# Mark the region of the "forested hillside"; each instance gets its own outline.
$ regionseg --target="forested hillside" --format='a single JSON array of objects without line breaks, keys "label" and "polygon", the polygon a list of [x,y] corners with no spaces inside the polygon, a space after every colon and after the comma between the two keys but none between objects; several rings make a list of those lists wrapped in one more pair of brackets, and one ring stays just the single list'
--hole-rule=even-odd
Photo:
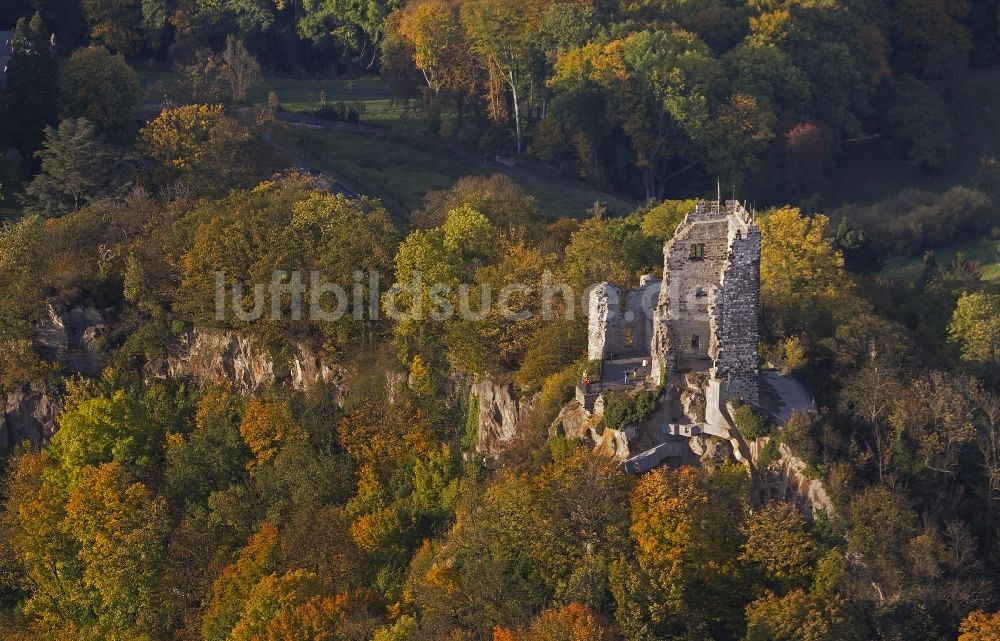
[{"label": "forested hillside", "polygon": [[[1000,240],[1000,165],[983,132],[1000,105],[984,88],[1000,64],[1000,21],[996,2],[951,0],[362,0],[9,0],[0,7],[0,30],[13,29],[0,101],[0,449],[0,638],[16,640],[225,641],[657,641],[995,640],[1000,634],[1000,297],[995,271]],[[584,292],[603,281],[629,290],[645,274],[663,274],[663,247],[700,198],[717,196],[754,200],[760,232],[761,367],[794,377],[814,396],[817,411],[776,424],[747,406],[735,422],[753,460],[703,454],[697,464],[626,475],[599,438],[658,409],[654,396],[608,397],[604,422],[573,432],[562,411],[601,365],[588,360]],[[837,178],[857,168],[858,148],[915,183],[855,203]],[[306,291],[334,283],[320,307],[299,304],[295,278]],[[546,317],[544,291],[554,282],[571,294]],[[949,181],[972,147],[974,171]],[[507,292],[506,311],[490,304],[490,293]],[[386,89],[367,97],[353,83]]]}]

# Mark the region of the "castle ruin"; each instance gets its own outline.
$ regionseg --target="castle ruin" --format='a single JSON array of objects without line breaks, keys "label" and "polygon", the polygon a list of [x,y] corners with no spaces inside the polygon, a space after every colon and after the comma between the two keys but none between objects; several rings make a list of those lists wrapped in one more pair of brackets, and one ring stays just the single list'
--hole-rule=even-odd
[{"label": "castle ruin", "polygon": [[[635,362],[649,361],[643,380],[632,380],[631,384],[652,388],[662,383],[685,403],[685,414],[704,429],[723,429],[728,424],[724,415],[726,401],[737,399],[759,405],[759,368],[758,364],[760,231],[751,212],[737,201],[717,202],[700,202],[678,227],[672,239],[665,244],[663,280],[644,275],[638,288],[628,291],[623,298],[616,286],[603,282],[590,292],[588,358],[604,362],[601,389],[614,390],[620,383],[621,370],[635,373]],[[672,425],[673,434],[691,433],[691,425]],[[689,411],[692,394],[697,397],[698,412]]]},{"label": "castle ruin", "polygon": [[708,205],[700,202],[677,229],[673,238],[665,244],[663,281],[654,315],[651,348],[653,380],[658,380],[689,372],[706,372],[709,376],[709,396],[714,390],[720,403],[736,397],[753,404],[759,403],[758,379],[759,305],[761,236],[752,214],[737,201],[717,202]]},{"label": "castle ruin", "polygon": [[659,299],[661,282],[649,274],[640,278],[640,287],[627,291],[623,307],[619,288],[605,281],[591,290],[588,320],[588,359],[601,360],[611,354],[625,354],[631,352],[649,353],[649,347],[652,343],[654,323],[653,312]]}]

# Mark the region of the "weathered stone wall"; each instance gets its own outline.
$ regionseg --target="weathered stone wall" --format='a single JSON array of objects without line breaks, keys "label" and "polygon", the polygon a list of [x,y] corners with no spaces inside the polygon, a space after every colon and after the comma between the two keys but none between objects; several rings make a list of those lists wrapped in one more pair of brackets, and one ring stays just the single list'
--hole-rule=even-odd
[{"label": "weathered stone wall", "polygon": [[729,258],[710,311],[714,323],[713,360],[712,378],[722,381],[728,398],[740,397],[755,405],[759,403],[758,376],[760,257],[760,232],[757,226],[739,216],[731,216],[729,233],[730,243]]},{"label": "weathered stone wall", "polygon": [[623,331],[631,330],[632,338],[631,346],[625,341],[627,347],[632,347],[643,353],[649,353],[653,334],[653,319],[658,300],[662,282],[651,275],[645,275],[641,277],[639,287],[629,290],[626,296]]},{"label": "weathered stone wall", "polygon": [[735,395],[754,403],[758,402],[757,379],[760,233],[751,216],[738,202],[730,201],[722,208],[716,202],[707,207],[702,203],[686,217],[674,236],[664,247],[664,275],[653,323],[652,354],[652,375],[655,381],[665,375],[694,371],[708,372],[723,383],[723,393],[728,398]]},{"label": "weathered stone wall", "polygon": [[589,294],[588,323],[588,358],[592,360],[602,360],[605,354],[612,352],[622,352],[624,348],[624,323],[621,306],[621,297],[618,288],[610,283],[604,282],[594,287]]},{"label": "weathered stone wall", "polygon": [[629,290],[624,297],[624,305],[618,288],[610,283],[602,283],[591,290],[589,298],[588,321],[588,356],[591,360],[602,359],[611,352],[620,353],[632,350],[648,354],[652,342],[654,314],[662,283],[651,275],[641,277],[639,287]]}]

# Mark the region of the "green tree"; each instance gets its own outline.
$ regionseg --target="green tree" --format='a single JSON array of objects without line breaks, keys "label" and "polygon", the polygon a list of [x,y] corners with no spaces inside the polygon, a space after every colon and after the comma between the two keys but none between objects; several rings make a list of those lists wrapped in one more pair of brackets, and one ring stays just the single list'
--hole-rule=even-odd
[{"label": "green tree", "polygon": [[[449,358],[455,368],[468,372],[501,374],[516,368],[531,345],[534,336],[546,322],[541,313],[543,306],[541,291],[545,272],[554,268],[552,259],[522,242],[514,243],[502,241],[499,248],[500,258],[494,263],[478,268],[474,276],[475,285],[469,293],[468,310],[476,316],[465,318],[463,309],[456,319],[447,326],[446,341]],[[552,306],[557,313],[561,310],[561,303],[557,300]],[[459,296],[460,311],[463,305]]]},{"label": "green tree", "polygon": [[789,502],[776,502],[766,505],[750,514],[747,524],[747,538],[741,558],[760,569],[766,581],[775,589],[782,588],[782,592],[793,587],[806,587],[811,580],[817,558],[816,547],[809,534],[805,520],[799,508]]},{"label": "green tree", "polygon": [[461,10],[461,22],[475,52],[481,56],[487,68],[500,79],[510,93],[514,122],[516,151],[519,155],[522,150],[522,127],[521,106],[524,77],[529,71],[530,59],[532,55],[531,38],[540,19],[544,0],[527,0],[517,3],[512,3],[501,0],[472,0],[463,4]]},{"label": "green tree", "polygon": [[64,118],[85,118],[93,124],[98,132],[111,139],[123,140],[128,137],[128,127],[141,95],[138,76],[120,54],[112,55],[104,47],[91,47],[76,49],[63,67],[60,82],[60,95],[61,113]]},{"label": "green tree", "polygon": [[860,570],[856,579],[869,584],[888,599],[897,599],[906,588],[905,579],[908,563],[906,556],[908,545],[916,532],[917,518],[909,506],[906,497],[880,486],[872,486],[852,498],[847,513],[849,528],[847,538],[847,553],[863,559],[865,564]]},{"label": "green tree", "polygon": [[797,589],[782,597],[770,593],[752,602],[746,609],[747,623],[746,641],[859,641],[866,638],[863,626],[854,617],[849,605],[842,597],[835,595],[818,597]]},{"label": "green tree", "polygon": [[239,621],[246,603],[252,591],[259,581],[273,572],[278,561],[278,531],[273,525],[265,523],[250,539],[242,549],[235,561],[224,568],[218,578],[213,582],[208,603],[203,617],[202,628],[202,638],[206,641],[226,641]]},{"label": "green tree", "polygon": [[25,205],[28,212],[48,217],[59,217],[73,212],[88,204],[119,194],[130,178],[129,168],[121,152],[105,143],[95,132],[94,126],[85,118],[63,120],[57,129],[46,127],[43,148],[34,154],[41,162],[41,172],[34,177],[26,189]]},{"label": "green tree", "polygon": [[757,169],[773,137],[776,118],[769,104],[760,101],[751,94],[735,93],[719,109],[709,127],[708,140],[710,162],[720,175],[726,177],[728,182],[738,188],[745,187],[749,178]]},{"label": "green tree", "polygon": [[638,273],[646,273],[658,262],[658,241],[643,231],[640,216],[633,215],[619,219],[612,219],[596,214],[585,221],[570,237],[570,241],[564,253],[560,276],[563,282],[571,285],[576,292],[582,292],[584,288],[605,281],[615,284],[624,291],[632,287]]},{"label": "green tree", "polygon": [[[269,283],[275,271],[299,272],[307,288],[313,289],[310,273],[315,270],[321,277],[318,287],[334,283],[348,290],[343,316],[325,319],[308,311],[315,301],[307,295],[302,298],[302,316],[294,318],[287,297],[283,302],[287,314],[281,319],[240,320],[234,313],[227,314],[226,325],[247,330],[266,345],[279,350],[287,347],[288,336],[321,339],[332,352],[370,341],[380,328],[366,303],[358,310],[350,292],[355,272],[375,272],[381,279],[391,272],[392,257],[397,245],[397,231],[381,203],[370,199],[353,200],[329,194],[310,178],[299,176],[264,183],[250,191],[233,191],[223,200],[203,203],[189,212],[184,224],[192,235],[189,248],[181,259],[181,287],[177,297],[184,309],[203,322],[214,322],[215,272],[225,272],[227,288],[238,285],[249,294],[256,283]],[[319,301],[321,311],[331,313],[339,302],[333,294],[324,294]]]},{"label": "green tree", "polygon": [[395,623],[390,626],[386,626],[376,631],[373,641],[416,641],[419,637],[419,629],[417,621],[415,617],[408,615],[403,615]]},{"label": "green tree", "polygon": [[87,610],[89,594],[83,585],[84,564],[79,557],[79,545],[63,526],[66,515],[64,494],[57,485],[44,480],[54,464],[46,452],[24,452],[11,457],[5,479],[5,499],[0,524],[5,544],[4,550],[18,566],[16,587],[23,589],[26,595],[20,606],[26,614],[39,620],[44,627],[58,628],[71,621],[83,621],[91,615]]},{"label": "green tree", "polygon": [[421,72],[428,88],[435,97],[443,93],[461,96],[475,89],[478,72],[459,18],[459,4],[445,0],[431,0],[409,4],[394,15],[398,22],[396,30],[399,36],[411,46],[413,63]]},{"label": "green tree", "polygon": [[255,124],[227,115],[222,105],[191,104],[178,107],[165,107],[160,115],[140,131],[141,147],[150,157],[161,163],[158,177],[165,181],[182,180],[202,194],[228,193],[233,188],[252,186],[273,168],[275,161]]},{"label": "green tree", "polygon": [[773,45],[756,45],[750,42],[746,42],[726,53],[723,59],[734,92],[743,93],[771,105],[778,116],[796,118],[805,114],[811,95],[810,80],[802,70],[794,64],[788,53]]},{"label": "green tree", "polygon": [[641,478],[632,496],[632,537],[635,543],[636,563],[618,563],[611,579],[617,605],[616,617],[623,634],[629,639],[647,639],[680,636],[719,637],[727,631],[730,636],[743,626],[742,608],[745,580],[738,558],[744,541],[739,523],[743,522],[748,504],[749,480],[741,467],[723,467],[711,473],[694,467],[683,467],[676,470],[654,470]]},{"label": "green tree", "polygon": [[673,238],[677,228],[683,221],[686,215],[695,209],[697,201],[692,199],[686,200],[666,200],[651,208],[643,215],[641,224],[642,230],[646,235],[656,239],[663,244]]},{"label": "green tree", "polygon": [[777,338],[805,332],[815,336],[832,335],[837,319],[846,319],[859,311],[860,302],[853,294],[853,284],[843,268],[843,257],[834,247],[828,235],[828,219],[825,215],[805,216],[798,209],[787,207],[766,214],[760,221],[762,236],[761,263],[761,302],[767,331]]},{"label": "green tree", "polygon": [[635,153],[635,166],[641,172],[646,198],[663,198],[668,181],[695,166],[690,158],[696,157],[706,141],[710,112],[716,102],[723,78],[721,65],[708,48],[695,34],[678,29],[667,31],[640,31],[602,45],[595,43],[565,53],[556,64],[554,76],[548,84],[558,92],[582,83],[596,86],[606,93],[608,103],[615,120],[630,140]]},{"label": "green tree", "polygon": [[478,176],[469,176],[461,178],[451,187],[445,190],[431,190],[423,197],[423,206],[411,213],[410,220],[417,227],[424,229],[442,226],[451,210],[467,207],[482,214],[501,232],[514,234],[522,228],[529,239],[539,235],[544,220],[535,197],[526,193],[523,188],[505,174],[495,174],[488,177]]},{"label": "green tree", "polygon": [[906,74],[893,79],[889,91],[888,104],[881,114],[882,122],[890,145],[897,155],[912,166],[923,169],[932,169],[943,166],[950,160],[954,147],[954,136],[951,118],[946,103],[924,83],[914,76]]},{"label": "green tree", "polygon": [[38,286],[38,279],[43,261],[42,245],[45,227],[44,222],[40,217],[29,215],[13,223],[0,227],[0,288],[5,294],[0,300],[0,387],[9,392],[18,386],[37,378],[44,370],[41,360],[35,352],[32,333],[36,323],[45,318],[46,308],[44,297]]},{"label": "green tree", "polygon": [[298,31],[304,37],[316,43],[332,41],[356,54],[359,60],[370,67],[375,63],[383,41],[387,18],[391,12],[404,4],[399,0],[365,0],[358,2],[351,0],[303,0],[299,14]]},{"label": "green tree", "polygon": [[766,436],[770,433],[772,427],[767,417],[756,410],[751,406],[747,404],[741,404],[733,412],[733,421],[740,432],[746,439],[751,440]]},{"label": "green tree", "polygon": [[239,431],[240,409],[240,400],[222,389],[207,389],[199,401],[195,416],[195,429],[187,435],[171,435],[167,438],[165,456],[165,473],[166,494],[173,506],[179,507],[204,503],[213,492],[224,490],[235,484],[245,482],[248,464],[251,454]]},{"label": "green tree", "polygon": [[[775,47],[787,54],[791,66],[802,70],[809,83],[808,102],[805,110],[812,119],[823,122],[833,130],[835,139],[861,133],[861,121],[869,115],[872,92],[889,73],[885,40],[864,17],[839,4],[819,5],[807,2],[790,2],[779,5],[767,3],[755,4],[753,8],[760,13],[751,16],[748,43],[755,47]],[[790,68],[785,65],[779,65],[773,71]],[[793,87],[791,95],[797,93]]]},{"label": "green tree", "polygon": [[49,448],[60,469],[60,480],[71,487],[76,485],[87,467],[114,462],[134,473],[146,472],[156,460],[161,447],[162,432],[141,403],[124,390],[91,396],[79,389],[68,401],[58,420],[59,429],[50,441]]},{"label": "green tree", "polygon": [[[319,579],[313,574],[303,570],[295,570],[280,575],[276,573],[264,577],[250,590],[239,617],[229,637],[233,641],[252,641],[262,638],[292,639],[302,638],[307,631],[310,638],[332,638],[336,620],[332,607],[324,608],[313,600],[321,597]],[[298,609],[310,602],[329,612],[320,621],[303,619]],[[333,599],[327,599],[328,603],[333,606]]]},{"label": "green tree", "polygon": [[515,382],[523,389],[538,389],[546,379],[582,357],[586,350],[586,333],[582,323],[575,321],[558,321],[552,320],[545,323],[534,332],[531,339],[531,345],[524,354],[520,367],[514,375]]},{"label": "green tree", "polygon": [[981,292],[970,292],[962,295],[958,300],[948,326],[949,340],[960,345],[963,360],[974,362],[994,364],[1000,359],[1000,295]]}]

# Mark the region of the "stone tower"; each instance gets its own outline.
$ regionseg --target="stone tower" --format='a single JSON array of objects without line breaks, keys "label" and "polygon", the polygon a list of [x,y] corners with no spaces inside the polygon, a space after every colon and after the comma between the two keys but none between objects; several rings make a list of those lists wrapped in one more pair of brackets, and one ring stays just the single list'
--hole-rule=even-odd
[{"label": "stone tower", "polygon": [[710,406],[718,407],[728,399],[739,398],[754,404],[759,404],[758,380],[760,231],[749,211],[737,201],[702,203],[688,215],[664,248],[664,274],[653,319],[651,350],[653,380],[668,380],[688,372],[704,372],[710,377],[706,391]]}]

